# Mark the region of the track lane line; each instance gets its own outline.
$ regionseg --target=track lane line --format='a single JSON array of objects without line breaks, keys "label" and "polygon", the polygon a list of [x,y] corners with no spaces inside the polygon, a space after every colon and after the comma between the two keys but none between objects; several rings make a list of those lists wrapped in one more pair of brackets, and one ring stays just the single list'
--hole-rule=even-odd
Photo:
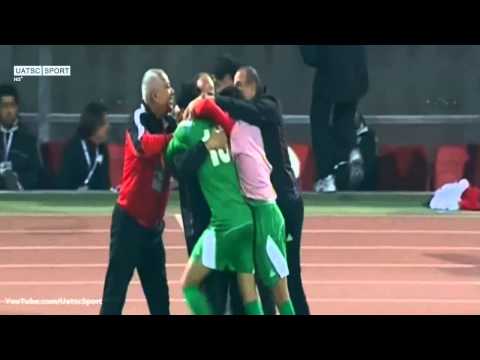
[{"label": "track lane line", "polygon": [[[349,251],[385,250],[394,251],[480,251],[480,247],[468,246],[320,246],[313,246],[307,245],[301,247],[302,251],[341,251],[339,250]],[[29,251],[38,250],[51,251],[55,250],[60,251],[69,250],[83,251],[108,250],[109,246],[98,246],[92,245],[78,246],[74,245],[58,246],[40,245],[38,246],[0,246],[0,251]],[[164,247],[167,250],[186,250],[186,247],[182,245],[176,246],[172,245],[168,245]]]},{"label": "track lane line", "polygon": [[176,214],[174,215],[175,219],[180,227],[182,231],[184,230],[183,221],[181,214]]},{"label": "track lane line", "polygon": [[[480,286],[480,281],[421,281],[409,280],[405,281],[391,280],[374,281],[364,280],[307,280],[302,283],[307,286],[324,285],[404,285],[448,286]],[[17,286],[19,287],[24,286],[72,286],[104,285],[104,281],[95,280],[89,281],[85,281],[81,280],[77,281],[73,280],[74,281],[0,281],[0,287]],[[174,286],[181,285],[181,280],[168,281],[168,285]],[[140,281],[135,280],[130,282],[130,285],[137,286],[141,285]]]},{"label": "track lane line", "polygon": [[[407,304],[480,304],[480,300],[470,299],[440,299],[418,298],[407,298],[403,299],[393,298],[312,298],[308,299],[308,303],[384,303]],[[36,306],[40,307],[49,306],[80,306],[84,307],[86,305],[78,304],[59,305],[51,304],[46,305],[32,304],[30,305],[21,305],[24,306]],[[146,299],[140,298],[131,298],[126,300],[126,303],[146,303]],[[169,303],[185,303],[184,299],[176,298],[171,298]],[[7,304],[6,299],[0,299],[0,304],[2,305],[19,306],[16,304]],[[101,301],[101,299],[95,299],[93,300]],[[97,304],[90,306],[98,306]]]},{"label": "track lane line", "polygon": [[[392,263],[336,263],[302,263],[302,268],[444,268],[480,268],[480,264],[414,264]],[[107,263],[64,264],[58,263],[60,264],[0,264],[0,269],[23,269],[46,268],[107,268]],[[171,263],[166,265],[167,268],[184,268],[186,264],[184,263]]]},{"label": "track lane line", "polygon": [[[372,229],[359,229],[355,230],[349,229],[335,229],[305,229],[301,232],[304,234],[379,234],[421,235],[480,235],[480,230],[412,230],[392,229],[388,230]],[[41,230],[30,230],[17,229],[13,230],[0,230],[0,235],[7,235],[20,234],[24,235],[47,234],[45,235],[54,234],[108,234],[111,229],[63,229]],[[183,230],[179,229],[172,229],[168,228],[163,232],[168,233],[183,233]]]}]

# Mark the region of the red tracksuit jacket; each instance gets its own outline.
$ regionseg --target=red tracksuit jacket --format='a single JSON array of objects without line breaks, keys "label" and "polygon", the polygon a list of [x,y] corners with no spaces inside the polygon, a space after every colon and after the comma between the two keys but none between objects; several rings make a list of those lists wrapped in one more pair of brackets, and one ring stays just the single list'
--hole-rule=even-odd
[{"label": "red tracksuit jacket", "polygon": [[[163,154],[171,138],[176,126],[175,120],[168,116],[163,119],[156,119],[154,115],[148,108],[146,104],[142,104],[134,113],[132,122],[126,132],[123,174],[120,192],[117,204],[141,225],[147,228],[154,228],[162,222],[169,196],[170,173],[166,172],[163,160]],[[155,172],[161,172],[163,180],[160,186],[154,184]]]}]

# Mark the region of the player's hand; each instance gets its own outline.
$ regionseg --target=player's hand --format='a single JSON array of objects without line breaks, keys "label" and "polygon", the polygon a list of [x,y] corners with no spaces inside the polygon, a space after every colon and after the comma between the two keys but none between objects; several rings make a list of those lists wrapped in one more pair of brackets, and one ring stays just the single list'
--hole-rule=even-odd
[{"label": "player's hand", "polygon": [[215,97],[213,93],[203,93],[201,96],[202,99],[209,99],[214,101],[215,99]]},{"label": "player's hand", "polygon": [[207,149],[210,150],[226,149],[228,146],[228,139],[224,131],[220,130],[221,131],[213,131],[209,139],[205,144]]},{"label": "player's hand", "polygon": [[203,100],[202,95],[200,95],[189,104],[186,109],[185,112],[187,115],[192,116],[194,112],[194,110],[197,104],[202,100]]}]

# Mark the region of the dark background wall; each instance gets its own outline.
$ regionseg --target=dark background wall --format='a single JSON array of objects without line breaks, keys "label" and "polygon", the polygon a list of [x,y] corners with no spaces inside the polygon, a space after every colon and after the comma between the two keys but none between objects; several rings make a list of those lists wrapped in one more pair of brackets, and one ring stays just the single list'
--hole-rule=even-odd
[{"label": "dark background wall", "polygon": [[[210,70],[212,59],[226,51],[245,63],[252,64],[258,68],[270,90],[282,100],[286,114],[306,114],[309,110],[313,70],[303,65],[296,45],[171,45],[143,46],[132,45],[116,46],[50,46],[54,65],[72,65],[72,76],[68,78],[52,78],[52,112],[79,112],[86,102],[101,99],[115,112],[121,113],[128,112],[137,104],[139,97],[139,82],[144,71],[151,67],[162,67],[168,72],[174,85],[191,78],[196,72]],[[476,114],[480,113],[480,46],[472,45],[369,45],[368,50],[371,84],[371,90],[360,107],[366,114]],[[0,82],[12,81],[13,65],[38,65],[38,46],[0,46]],[[17,84],[22,96],[22,112],[37,112],[38,78],[30,77]]]}]

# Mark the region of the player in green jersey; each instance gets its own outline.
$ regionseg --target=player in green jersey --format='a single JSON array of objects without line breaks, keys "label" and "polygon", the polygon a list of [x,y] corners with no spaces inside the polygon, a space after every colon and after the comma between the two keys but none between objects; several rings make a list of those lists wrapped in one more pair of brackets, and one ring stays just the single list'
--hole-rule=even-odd
[{"label": "player in green jersey", "polygon": [[[200,286],[211,270],[236,272],[238,276],[239,287],[244,303],[246,315],[259,315],[263,314],[262,308],[257,293],[254,275],[254,261],[253,257],[254,235],[253,219],[249,208],[241,194],[240,186],[235,167],[228,149],[209,150],[209,156],[199,169],[198,176],[201,189],[211,210],[212,216],[209,228],[202,235],[195,247],[185,270],[182,280],[184,296],[193,314],[207,315],[212,313],[206,297],[200,290]],[[207,142],[213,131],[220,131],[209,121],[195,120],[184,120],[179,125],[168,147],[166,154],[168,163],[177,152],[184,151],[196,145],[201,141]]]},{"label": "player in green jersey", "polygon": [[[235,121],[215,103],[213,99],[206,99],[194,101],[193,117],[212,120],[216,124],[222,127],[230,138],[230,151],[236,165],[243,194],[252,212],[255,226],[255,249],[254,253],[257,278],[272,291],[278,309],[281,315],[294,315],[295,313],[288,290],[287,279],[289,272],[286,256],[286,246],[285,223],[283,216],[275,201],[277,197],[270,178],[272,168],[265,154],[264,145],[260,128],[242,121]],[[237,87],[231,87],[223,90],[221,95],[230,97],[234,99],[242,99],[243,95]]]}]

